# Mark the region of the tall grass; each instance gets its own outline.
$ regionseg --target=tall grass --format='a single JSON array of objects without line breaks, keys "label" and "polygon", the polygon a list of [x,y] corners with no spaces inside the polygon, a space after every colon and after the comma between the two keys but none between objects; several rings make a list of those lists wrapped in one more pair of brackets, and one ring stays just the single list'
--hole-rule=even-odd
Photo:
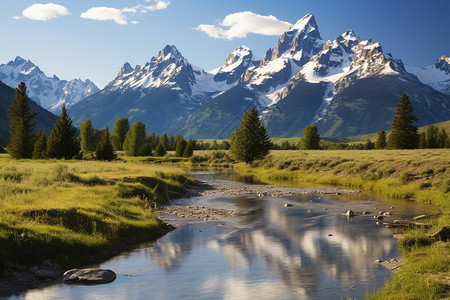
[{"label": "tall grass", "polygon": [[193,184],[182,169],[172,166],[137,163],[74,161],[16,161],[0,155],[0,265],[38,263],[44,259],[50,258],[63,262],[68,257],[81,260],[86,257],[93,256],[126,240],[135,242],[153,238],[164,225],[158,221],[152,211],[153,206],[176,196],[183,192],[187,185]]}]

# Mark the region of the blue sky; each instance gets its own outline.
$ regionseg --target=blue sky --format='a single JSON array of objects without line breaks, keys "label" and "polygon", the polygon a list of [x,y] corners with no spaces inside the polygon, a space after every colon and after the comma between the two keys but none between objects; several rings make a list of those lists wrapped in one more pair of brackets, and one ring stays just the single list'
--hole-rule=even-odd
[{"label": "blue sky", "polygon": [[49,76],[55,74],[62,79],[89,78],[102,87],[113,79],[125,62],[144,65],[167,44],[174,44],[191,63],[206,70],[213,69],[223,64],[228,54],[241,44],[250,47],[256,56],[263,57],[268,47],[274,47],[283,29],[308,13],[314,14],[323,40],[333,40],[348,29],[352,29],[363,39],[372,38],[382,44],[384,50],[403,60],[405,64],[420,66],[432,65],[441,55],[450,56],[450,0],[380,0],[376,1],[354,0],[318,0],[314,1],[298,0],[229,0],[225,1],[207,0],[81,0],[74,1],[61,0],[0,0],[0,26],[2,30],[0,63],[6,63],[18,56],[29,59],[39,66]]}]

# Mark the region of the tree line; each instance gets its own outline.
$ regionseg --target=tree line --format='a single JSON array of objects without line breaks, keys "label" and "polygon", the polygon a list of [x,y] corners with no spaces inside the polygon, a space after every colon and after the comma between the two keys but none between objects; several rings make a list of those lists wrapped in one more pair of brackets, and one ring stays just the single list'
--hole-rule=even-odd
[{"label": "tree line", "polygon": [[379,131],[375,142],[368,140],[364,143],[354,144],[322,142],[316,125],[307,126],[303,130],[303,137],[298,145],[293,145],[286,141],[279,145],[273,144],[258,116],[257,112],[253,107],[248,113],[244,113],[238,128],[230,137],[230,142],[226,141],[198,142],[192,139],[186,141],[182,135],[157,135],[153,133],[147,136],[145,124],[139,121],[133,123],[131,128],[127,117],[120,117],[116,119],[111,135],[108,126],[102,130],[94,128],[90,119],[83,120],[79,128],[79,135],[74,127],[65,107],[63,107],[60,116],[48,137],[42,129],[37,135],[32,134],[35,125],[32,121],[37,114],[30,111],[25,83],[21,82],[16,89],[15,97],[8,110],[11,136],[7,151],[14,158],[32,158],[39,159],[46,158],[67,159],[84,157],[110,161],[116,158],[116,151],[122,151],[129,156],[164,156],[169,151],[175,151],[175,157],[191,157],[194,150],[230,150],[234,157],[247,163],[265,157],[271,149],[298,149],[307,150],[330,149],[355,149],[359,150],[386,149],[450,148],[450,139],[445,129],[439,129],[433,125],[428,126],[426,132],[419,134],[417,128],[412,124],[418,120],[413,113],[413,108],[408,96],[404,94],[400,97],[392,123],[392,131],[388,134],[384,131]]},{"label": "tree line", "polygon": [[6,148],[11,157],[18,159],[25,158],[41,159],[45,158],[66,159],[89,157],[94,157],[99,160],[112,160],[116,158],[116,151],[124,151],[127,156],[147,156],[151,155],[160,156],[166,155],[168,151],[175,150],[175,155],[181,157],[191,157],[196,146],[196,141],[191,139],[187,141],[180,135],[176,136],[164,134],[160,136],[153,133],[147,136],[145,125],[141,121],[136,122],[130,127],[127,117],[120,117],[115,121],[112,134],[110,134],[108,126],[103,129],[97,129],[92,126],[92,122],[88,119],[82,122],[79,128],[80,132],[78,136],[64,105],[59,118],[48,136],[42,129],[36,135],[32,133],[36,124],[32,120],[37,114],[30,111],[25,83],[21,82],[16,89],[14,98],[8,110],[8,115],[11,135],[9,144]]}]

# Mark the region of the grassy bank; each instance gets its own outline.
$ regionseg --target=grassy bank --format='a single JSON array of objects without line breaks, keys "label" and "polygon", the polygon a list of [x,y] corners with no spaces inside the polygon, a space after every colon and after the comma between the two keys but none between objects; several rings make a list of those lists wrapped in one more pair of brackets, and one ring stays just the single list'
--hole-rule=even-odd
[{"label": "grassy bank", "polygon": [[126,244],[149,240],[161,234],[165,225],[158,221],[152,211],[154,205],[175,197],[184,191],[186,186],[193,183],[179,167],[137,163],[78,161],[34,161],[28,160],[18,161],[10,159],[7,155],[0,155],[0,268],[12,264],[35,264],[49,258],[64,265],[83,262],[90,256],[98,256]]},{"label": "grassy bank", "polygon": [[423,221],[432,225],[432,229],[416,229],[405,233],[400,241],[400,247],[405,259],[404,267],[374,295],[367,295],[371,299],[433,299],[450,298],[450,242],[432,243],[428,236],[442,227],[450,225],[450,149],[438,149],[436,150],[387,150],[353,151],[274,151],[263,160],[257,161],[251,166],[240,163],[233,166],[240,172],[255,175],[270,182],[283,182],[290,185],[298,185],[321,184],[353,188],[377,192],[394,199],[409,199],[434,207],[437,213],[442,212],[440,216],[431,217]]}]

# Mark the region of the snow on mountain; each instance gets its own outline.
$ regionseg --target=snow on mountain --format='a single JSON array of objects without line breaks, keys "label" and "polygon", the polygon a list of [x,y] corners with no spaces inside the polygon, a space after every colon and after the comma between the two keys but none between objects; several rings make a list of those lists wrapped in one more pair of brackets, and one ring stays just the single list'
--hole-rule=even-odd
[{"label": "snow on mountain", "polygon": [[440,92],[450,95],[450,57],[443,55],[438,60],[434,65],[423,67],[405,66],[407,71],[412,74],[416,75],[421,82],[430,86]]},{"label": "snow on mountain", "polygon": [[267,51],[259,67],[247,71],[245,75],[244,79],[252,88],[256,88],[265,94],[272,94],[282,87],[297,73],[301,66],[305,64],[315,55],[320,51],[324,43],[321,39],[317,24],[313,15],[308,14],[293,25],[280,38],[275,48]]},{"label": "snow on mountain", "polygon": [[27,86],[27,91],[28,97],[41,106],[54,112],[59,112],[63,105],[69,107],[75,103],[99,90],[95,84],[88,80],[74,79],[70,81],[60,80],[57,76],[47,77],[43,71],[37,66],[29,60],[26,60],[20,57],[16,57],[16,59],[5,64],[0,64],[0,80],[9,86],[15,88],[21,82],[25,82]]}]

